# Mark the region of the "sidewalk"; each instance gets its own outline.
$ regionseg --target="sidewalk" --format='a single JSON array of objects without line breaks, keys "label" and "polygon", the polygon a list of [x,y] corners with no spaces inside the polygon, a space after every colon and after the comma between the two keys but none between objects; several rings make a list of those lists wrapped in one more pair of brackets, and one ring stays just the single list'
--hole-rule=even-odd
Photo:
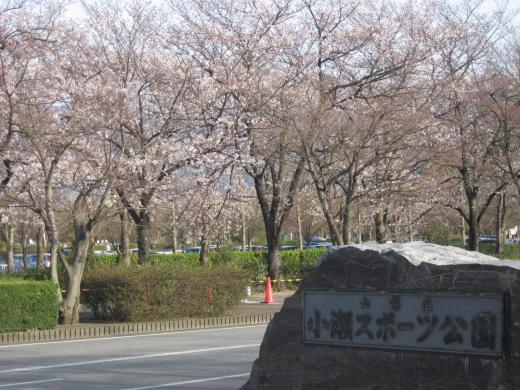
[{"label": "sidewalk", "polygon": [[264,301],[264,297],[263,293],[254,293],[249,297],[245,299],[233,310],[233,314],[240,315],[250,315],[269,314],[273,314],[280,311],[285,299],[293,295],[296,290],[289,290],[281,292],[274,292],[273,295],[274,304],[267,304],[261,303]]}]

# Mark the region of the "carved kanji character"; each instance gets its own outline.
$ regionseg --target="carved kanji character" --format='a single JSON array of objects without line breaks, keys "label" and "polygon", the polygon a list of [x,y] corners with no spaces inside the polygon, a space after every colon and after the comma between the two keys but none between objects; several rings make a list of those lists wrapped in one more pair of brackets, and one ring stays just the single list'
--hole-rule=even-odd
[{"label": "carved kanji character", "polygon": [[372,321],[372,316],[369,314],[363,314],[361,315],[357,315],[356,317],[356,321],[361,325],[355,333],[356,338],[357,337],[366,334],[367,336],[370,340],[374,339],[374,335],[370,329],[369,330],[369,326]]},{"label": "carved kanji character", "polygon": [[397,312],[401,310],[401,301],[400,296],[393,296],[390,301],[390,304],[393,311]]},{"label": "carved kanji character", "polygon": [[348,338],[348,339],[352,340],[353,328],[353,314],[351,311],[345,312],[340,310],[331,312],[330,329],[330,336],[333,338],[337,336],[339,340]]},{"label": "carved kanji character", "polygon": [[445,344],[449,345],[457,342],[461,344],[464,342],[464,338],[463,334],[459,330],[459,328],[465,331],[468,327],[467,321],[461,317],[457,317],[456,316],[454,320],[451,316],[446,316],[442,324],[439,329],[442,331],[449,329],[448,330],[443,339]]},{"label": "carved kanji character", "polygon": [[321,312],[318,310],[314,310],[314,317],[310,317],[308,321],[307,322],[307,328],[308,330],[313,332],[314,337],[319,338],[320,338],[321,334]]},{"label": "carved kanji character", "polygon": [[430,316],[426,315],[427,316],[417,316],[417,321],[419,325],[426,326],[426,328],[423,334],[417,338],[417,342],[423,342],[429,337],[430,337],[434,330],[438,322],[438,317],[434,315]]},{"label": "carved kanji character", "polygon": [[329,330],[330,328],[330,321],[327,319],[323,319],[321,320],[322,326],[325,330]]},{"label": "carved kanji character", "polygon": [[414,331],[415,329],[415,324],[412,322],[400,322],[396,324],[396,327],[398,331]]},{"label": "carved kanji character", "polygon": [[429,297],[424,298],[422,305],[423,310],[425,313],[429,313],[433,311],[433,303],[431,297],[427,296]]},{"label": "carved kanji character", "polygon": [[395,338],[396,334],[394,327],[395,323],[394,313],[383,313],[381,318],[376,319],[376,322],[379,327],[376,333],[377,338],[383,338],[384,341],[387,341],[389,337]]},{"label": "carved kanji character", "polygon": [[471,321],[471,342],[472,346],[478,349],[486,349],[495,350],[497,342],[497,317],[495,313],[487,312],[481,312],[475,315]]}]

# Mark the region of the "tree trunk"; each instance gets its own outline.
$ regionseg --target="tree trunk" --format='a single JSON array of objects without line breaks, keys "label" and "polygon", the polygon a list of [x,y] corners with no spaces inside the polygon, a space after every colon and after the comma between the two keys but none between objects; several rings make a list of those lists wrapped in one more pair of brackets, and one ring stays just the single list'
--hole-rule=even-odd
[{"label": "tree trunk", "polygon": [[80,297],[81,291],[81,281],[88,252],[90,239],[89,237],[90,233],[80,235],[82,236],[76,236],[74,242],[73,259],[73,263],[68,274],[68,284],[66,296],[64,300],[63,311],[63,324],[68,325],[77,324],[79,320]]},{"label": "tree trunk", "polygon": [[45,266],[45,238],[44,236],[45,232],[43,226],[40,225],[38,228],[37,233],[36,239],[37,243],[37,269],[40,271],[44,270]]},{"label": "tree trunk", "polygon": [[7,254],[7,258],[8,272],[12,273],[15,271],[14,266],[14,245],[15,227],[11,225],[6,225],[6,236]]},{"label": "tree trunk", "polygon": [[386,225],[385,227],[383,212],[381,211],[377,211],[374,217],[376,242],[379,243],[385,243],[386,241]]},{"label": "tree trunk", "polygon": [[174,255],[177,251],[178,247],[177,235],[178,236],[177,222],[176,211],[176,205],[173,201],[171,210],[172,210],[172,239],[172,252]]},{"label": "tree trunk", "polygon": [[[281,268],[282,264],[281,259],[282,258],[280,249],[279,244],[276,246],[268,246],[268,273],[271,278],[277,280],[281,278]],[[277,282],[274,284],[278,285],[279,283]]]},{"label": "tree trunk", "polygon": [[58,298],[60,302],[62,301],[61,290],[59,285],[58,270],[58,231],[55,220],[54,212],[49,205],[47,212],[48,223],[46,223],[46,231],[49,243],[50,249],[50,259],[51,277],[51,281],[57,285],[57,292]]},{"label": "tree trunk", "polygon": [[351,208],[351,202],[348,200],[346,200],[343,211],[343,218],[342,235],[343,241],[345,245],[348,245],[352,243],[352,239]]},{"label": "tree trunk", "polygon": [[[242,251],[245,251],[246,250],[247,242],[247,237],[246,232],[247,230],[245,216],[243,211],[241,208],[241,247]],[[249,249],[251,249],[250,246],[249,244]]]},{"label": "tree trunk", "polygon": [[343,238],[334,218],[333,212],[332,212],[328,193],[328,189],[325,183],[319,176],[314,166],[311,156],[311,152],[306,142],[302,141],[304,154],[307,162],[307,165],[313,181],[321,208],[326,221],[329,232],[333,245],[344,245]]},{"label": "tree trunk", "polygon": [[498,199],[496,213],[496,223],[495,230],[496,238],[495,253],[498,254],[502,253],[504,249],[505,243],[504,227],[505,213],[506,208],[505,205],[505,194],[501,192],[498,196]]},{"label": "tree trunk", "polygon": [[299,205],[298,203],[296,208],[297,214],[298,235],[299,241],[299,249],[302,250],[304,249],[304,243],[302,229],[302,224],[301,211]]},{"label": "tree trunk", "polygon": [[[283,184],[283,173],[287,167],[284,163],[284,158],[280,158],[278,170],[272,162],[266,163],[270,170],[272,179],[277,178],[267,187],[264,173],[253,176],[257,197],[261,210],[264,224],[268,247],[268,271],[273,278],[280,278],[281,270],[280,241],[285,222],[293,207],[300,179],[303,172],[304,160],[300,159],[291,177],[289,188],[285,198],[282,194]],[[271,194],[271,200],[267,195],[269,190]],[[284,155],[287,150],[283,149],[281,154]]]},{"label": "tree trunk", "polygon": [[176,226],[174,226],[172,230],[172,246],[171,244],[172,252],[173,254],[177,253],[178,249],[178,237],[177,239],[178,232]]},{"label": "tree trunk", "polygon": [[143,211],[140,219],[140,223],[136,225],[137,240],[138,250],[138,264],[142,265],[148,263],[148,256],[150,248],[150,216],[148,211]]},{"label": "tree trunk", "polygon": [[57,229],[52,229],[56,231],[48,233],[50,246],[50,250],[51,272],[51,280],[55,283],[59,283],[58,272],[57,268],[58,250],[57,233]]},{"label": "tree trunk", "polygon": [[414,240],[414,227],[413,227],[411,211],[409,209],[408,211],[408,241],[411,242]]},{"label": "tree trunk", "polygon": [[209,258],[208,254],[209,250],[209,243],[207,239],[206,235],[202,235],[200,243],[201,247],[199,259],[201,265],[207,267],[209,264]]},{"label": "tree trunk", "polygon": [[27,252],[27,247],[28,245],[26,237],[22,237],[22,250],[23,266],[25,271],[27,271],[29,268]]},{"label": "tree trunk", "polygon": [[477,214],[475,209],[473,200],[470,199],[468,203],[469,208],[468,219],[469,236],[468,239],[468,250],[473,251],[478,251],[479,243],[478,241],[480,232]]},{"label": "tree trunk", "polygon": [[344,242],[340,232],[334,220],[334,218],[328,207],[326,209],[322,204],[322,210],[324,213],[332,243],[335,245],[339,246],[344,245]]},{"label": "tree trunk", "polygon": [[74,203],[73,216],[74,239],[73,250],[73,264],[64,263],[64,266],[67,272],[68,278],[68,286],[66,296],[63,303],[63,323],[67,325],[79,323],[79,313],[81,286],[81,281],[88,252],[91,232],[94,226],[91,222],[88,213],[88,209],[86,200],[84,196],[79,194]]},{"label": "tree trunk", "polygon": [[363,242],[363,236],[362,238],[363,231],[360,207],[358,207],[357,214],[358,219],[357,224],[357,244],[361,245]]},{"label": "tree trunk", "polygon": [[136,228],[138,251],[138,264],[142,265],[147,263],[150,246],[151,218],[150,204],[155,190],[149,192],[141,195],[140,200],[140,207],[138,210],[133,207],[127,199],[123,190],[117,189],[116,191],[128,214],[132,219],[135,224]]},{"label": "tree trunk", "polygon": [[54,196],[53,188],[50,176],[46,181],[45,186],[46,195],[45,206],[45,226],[48,239],[49,240],[50,250],[51,281],[57,285],[58,295],[61,303],[61,290],[59,286],[58,269],[57,270],[58,262],[58,253],[59,235],[56,222],[54,210],[53,208]]},{"label": "tree trunk", "polygon": [[268,262],[268,274],[274,279],[281,279],[281,270],[282,266],[281,257],[280,244],[281,238],[281,234],[275,234],[274,229],[266,231],[268,250],[267,258]]},{"label": "tree trunk", "polygon": [[463,216],[461,216],[461,236],[464,248],[466,245],[466,226],[465,220]]},{"label": "tree trunk", "polygon": [[128,223],[128,214],[126,210],[124,210],[119,213],[120,223],[120,247],[119,249],[122,263],[127,267],[129,267],[131,263],[131,260],[129,246]]}]

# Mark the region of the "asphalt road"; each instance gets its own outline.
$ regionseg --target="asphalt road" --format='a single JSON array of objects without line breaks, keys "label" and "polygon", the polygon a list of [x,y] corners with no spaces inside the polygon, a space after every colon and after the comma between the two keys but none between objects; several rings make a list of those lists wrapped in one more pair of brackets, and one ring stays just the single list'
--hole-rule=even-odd
[{"label": "asphalt road", "polygon": [[164,388],[181,389],[237,389],[247,381],[252,364],[258,355],[259,348],[266,326],[256,326],[198,330],[150,335],[136,335],[83,340],[71,340],[32,344],[0,346],[0,390],[5,389],[148,389]]}]

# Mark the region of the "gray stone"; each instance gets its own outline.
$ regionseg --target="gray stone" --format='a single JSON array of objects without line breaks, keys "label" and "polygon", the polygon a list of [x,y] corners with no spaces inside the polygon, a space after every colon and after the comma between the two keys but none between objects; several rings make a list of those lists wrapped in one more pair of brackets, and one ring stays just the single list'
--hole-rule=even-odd
[{"label": "gray stone", "polygon": [[[519,267],[506,267],[498,260],[488,260],[482,264],[443,258],[437,266],[435,260],[425,261],[409,260],[390,248],[384,251],[364,250],[357,247],[344,247],[331,252],[322,258],[319,264],[302,283],[300,289],[285,303],[280,312],[276,314],[265,335],[260,350],[259,358],[255,362],[248,382],[243,386],[243,390],[256,389],[306,389],[414,390],[467,389],[520,389],[520,272]],[[412,351],[394,351],[308,344],[303,344],[303,325],[301,299],[303,289],[342,290],[420,290],[442,292],[480,292],[509,294],[511,298],[511,317],[506,317],[507,339],[506,352],[501,358]],[[442,249],[435,247],[434,252],[442,258]],[[446,256],[454,256],[447,251]]]}]

